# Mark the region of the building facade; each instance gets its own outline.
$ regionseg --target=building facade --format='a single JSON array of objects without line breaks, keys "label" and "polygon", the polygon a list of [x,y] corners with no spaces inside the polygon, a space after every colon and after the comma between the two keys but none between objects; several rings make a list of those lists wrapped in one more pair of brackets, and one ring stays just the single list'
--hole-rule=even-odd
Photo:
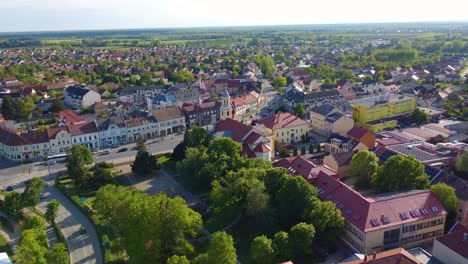
[{"label": "building facade", "polygon": [[308,122],[290,113],[280,113],[265,119],[258,120],[257,123],[263,125],[269,129],[271,129],[273,132],[274,139],[281,143],[293,144],[301,142],[305,136],[309,134],[310,127]]},{"label": "building facade", "polygon": [[114,116],[109,118],[103,119],[96,119],[96,123],[99,133],[100,148],[102,148],[119,145],[127,143],[127,129],[123,118],[119,116]]},{"label": "building facade", "polygon": [[89,107],[93,105],[97,102],[101,102],[101,98],[100,94],[83,85],[76,85],[67,87],[64,91],[64,104],[72,109],[76,110],[80,110],[84,107]]}]

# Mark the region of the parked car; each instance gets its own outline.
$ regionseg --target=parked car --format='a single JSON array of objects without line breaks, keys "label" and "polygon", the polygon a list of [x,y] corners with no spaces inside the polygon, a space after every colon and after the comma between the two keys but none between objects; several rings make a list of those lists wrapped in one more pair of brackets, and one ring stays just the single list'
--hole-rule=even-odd
[{"label": "parked car", "polygon": [[87,232],[86,229],[83,227],[81,227],[79,231],[81,235],[87,234],[85,233]]},{"label": "parked car", "polygon": [[118,153],[125,152],[129,149],[126,148],[122,148],[117,151]]},{"label": "parked car", "polygon": [[14,190],[12,186],[7,186],[5,190],[8,192],[10,192]]},{"label": "parked car", "polygon": [[105,150],[100,154],[103,155],[107,155],[111,153],[111,151],[109,150]]}]

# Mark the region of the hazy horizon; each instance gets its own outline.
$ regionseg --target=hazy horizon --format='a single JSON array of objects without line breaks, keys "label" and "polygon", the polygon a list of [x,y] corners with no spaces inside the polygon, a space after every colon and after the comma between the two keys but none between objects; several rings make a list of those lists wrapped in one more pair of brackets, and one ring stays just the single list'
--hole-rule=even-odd
[{"label": "hazy horizon", "polygon": [[422,1],[395,0],[389,3],[379,3],[369,0],[341,1],[327,1],[315,2],[303,0],[289,1],[284,4],[274,4],[270,1],[261,0],[257,1],[241,0],[228,4],[212,0],[200,1],[180,0],[176,1],[128,0],[82,0],[78,1],[68,0],[0,0],[3,12],[0,18],[0,32],[74,31],[79,30],[114,30],[137,29],[223,27],[266,26],[287,25],[355,24],[372,23],[461,22],[467,22],[468,18],[466,14],[468,7],[468,2],[461,0],[455,0],[446,5],[435,5]]}]

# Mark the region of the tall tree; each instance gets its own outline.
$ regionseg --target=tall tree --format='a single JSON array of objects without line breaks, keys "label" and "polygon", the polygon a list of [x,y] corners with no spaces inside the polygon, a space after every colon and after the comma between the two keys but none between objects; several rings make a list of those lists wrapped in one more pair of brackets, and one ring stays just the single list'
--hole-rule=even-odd
[{"label": "tall tree", "polygon": [[273,249],[277,258],[276,260],[279,262],[287,261],[291,259],[292,253],[292,249],[288,233],[284,232],[285,231],[280,231],[275,234],[273,240]]},{"label": "tall tree", "polygon": [[290,233],[290,242],[294,251],[295,256],[302,256],[309,255],[313,252],[312,247],[313,240],[315,236],[315,229],[313,225],[304,223],[299,223],[291,228]]},{"label": "tall tree", "polygon": [[275,65],[273,60],[270,56],[266,55],[260,58],[260,68],[262,72],[267,79],[271,79],[274,73],[275,69]]},{"label": "tall tree", "polygon": [[33,177],[31,181],[32,182],[27,183],[25,191],[22,194],[22,202],[24,207],[36,206],[38,204],[40,197],[41,192],[42,192],[45,185],[45,183],[42,179],[35,177]]},{"label": "tall tree", "polygon": [[207,147],[210,141],[209,136],[206,130],[202,128],[195,126],[189,131],[187,140],[186,145],[189,147],[196,147],[203,146]]},{"label": "tall tree", "polygon": [[375,153],[371,152],[367,150],[360,150],[354,155],[353,155],[351,164],[350,173],[349,173],[351,177],[357,177],[359,185],[368,186],[370,183],[371,176],[372,176],[378,167],[378,159]]},{"label": "tall tree", "polygon": [[439,200],[447,211],[452,212],[456,212],[456,210],[458,203],[458,199],[456,195],[455,190],[454,188],[444,183],[438,183],[436,184],[431,186],[431,191],[435,193]]},{"label": "tall tree", "polygon": [[70,152],[66,159],[67,163],[66,165],[69,177],[75,180],[76,184],[81,185],[86,184],[90,178],[90,174],[88,170],[84,165],[90,164],[94,161],[91,152],[87,147],[80,145],[74,145],[70,150]]},{"label": "tall tree", "polygon": [[11,216],[15,218],[20,216],[21,211],[23,207],[22,198],[21,199],[21,194],[17,192],[11,192],[6,195],[4,204],[4,208],[6,212],[7,213]]},{"label": "tall tree", "polygon": [[419,125],[423,124],[428,122],[429,118],[429,115],[423,111],[418,108],[416,108],[413,112],[411,116],[411,120]]},{"label": "tall tree", "polygon": [[69,255],[66,247],[64,243],[55,243],[52,248],[48,251],[46,256],[48,264],[69,264]]},{"label": "tall tree", "polygon": [[278,88],[283,87],[287,85],[287,80],[286,78],[282,76],[278,76],[278,78],[277,76],[273,82],[274,87]]},{"label": "tall tree", "polygon": [[394,155],[387,160],[383,166],[379,167],[372,177],[372,186],[380,192],[391,192],[398,191],[427,189],[429,186],[429,178],[424,169],[424,165],[417,160],[412,156]]},{"label": "tall tree", "polygon": [[47,264],[46,256],[47,250],[46,244],[42,244],[40,238],[41,234],[39,230],[35,229],[29,229],[22,232],[20,241],[17,248],[19,252],[16,256],[19,263],[26,264]]},{"label": "tall tree", "polygon": [[254,263],[259,264],[267,264],[274,263],[275,257],[275,253],[273,249],[272,242],[273,241],[264,235],[263,236],[259,236],[255,238],[254,239],[251,243],[250,251],[251,257]]},{"label": "tall tree", "polygon": [[58,98],[55,98],[52,103],[51,109],[49,109],[53,112],[57,113],[62,110],[64,110],[64,104],[62,100]]},{"label": "tall tree", "polygon": [[335,206],[335,204],[329,201],[321,202],[323,201],[318,201],[313,204],[313,207],[308,209],[305,214],[305,217],[308,223],[311,223],[317,231],[317,235],[321,241],[322,241],[326,244],[332,244],[338,239],[339,239],[344,227],[344,219],[342,215],[340,210]]},{"label": "tall tree", "polygon": [[297,116],[302,117],[300,118],[304,117],[305,113],[305,108],[303,104],[302,103],[298,103],[295,108],[294,111],[295,112]]},{"label": "tall tree", "polygon": [[237,256],[232,237],[225,232],[217,232],[212,235],[212,237],[209,248],[207,252],[208,256],[207,260],[207,264],[216,264],[220,263],[229,264],[235,264],[237,261]]},{"label": "tall tree", "polygon": [[55,223],[55,220],[57,216],[60,204],[57,200],[55,200],[55,199],[48,203],[47,208],[45,215],[46,220],[50,222],[51,223]]},{"label": "tall tree", "polygon": [[10,119],[14,120],[15,119],[15,115],[14,106],[13,100],[11,96],[5,96],[3,99],[1,107],[1,113],[4,118],[5,116],[5,119]]}]

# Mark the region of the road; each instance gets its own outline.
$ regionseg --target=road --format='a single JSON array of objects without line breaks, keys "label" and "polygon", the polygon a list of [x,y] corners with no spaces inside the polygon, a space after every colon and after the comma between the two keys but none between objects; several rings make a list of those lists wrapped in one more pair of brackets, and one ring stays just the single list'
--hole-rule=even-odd
[{"label": "road", "polygon": [[[65,164],[61,163],[50,166],[51,175],[49,175],[49,167],[44,165],[44,161],[31,164],[15,164],[1,160],[0,163],[0,184],[2,187],[11,186],[17,191],[22,192],[25,186],[24,181],[34,177],[40,177],[50,184],[43,190],[47,197],[40,201],[39,208],[44,210],[48,202],[54,199],[60,202],[60,206],[58,216],[56,220],[62,231],[68,244],[70,251],[71,264],[99,264],[103,263],[103,255],[100,249],[98,237],[96,232],[89,219],[73,204],[55,187],[52,185],[54,178],[58,172],[65,170]],[[122,145],[129,151],[118,153],[118,149],[112,149],[111,154],[105,155],[95,156],[95,162],[104,161],[118,163],[132,161],[136,154],[136,150],[131,150],[136,144]],[[172,151],[177,144],[184,138],[182,136],[167,137],[164,141],[156,142],[149,141],[146,145],[149,151],[154,154]],[[80,234],[79,230],[83,227],[87,230],[86,234]]]}]

